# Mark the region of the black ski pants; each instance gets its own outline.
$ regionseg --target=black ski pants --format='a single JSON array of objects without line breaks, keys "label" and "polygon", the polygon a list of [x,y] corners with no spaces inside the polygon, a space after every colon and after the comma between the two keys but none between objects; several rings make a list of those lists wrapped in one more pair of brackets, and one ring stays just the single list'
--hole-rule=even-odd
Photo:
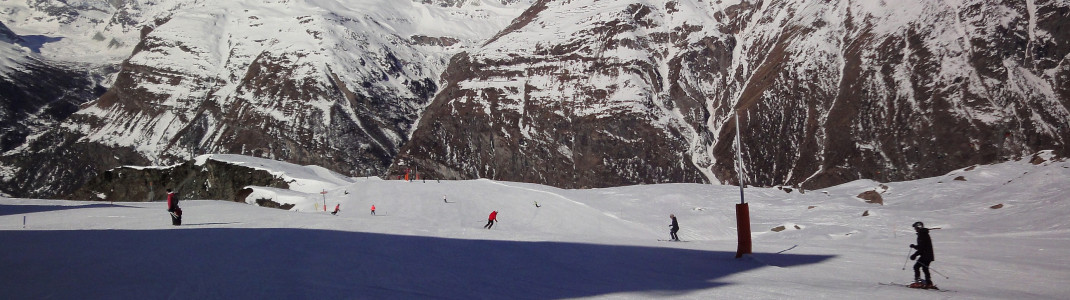
[{"label": "black ski pants", "polygon": [[914,276],[916,280],[921,278],[920,276],[923,271],[925,278],[925,282],[930,284],[932,283],[931,278],[929,267],[932,261],[918,260],[913,267],[915,276]]}]

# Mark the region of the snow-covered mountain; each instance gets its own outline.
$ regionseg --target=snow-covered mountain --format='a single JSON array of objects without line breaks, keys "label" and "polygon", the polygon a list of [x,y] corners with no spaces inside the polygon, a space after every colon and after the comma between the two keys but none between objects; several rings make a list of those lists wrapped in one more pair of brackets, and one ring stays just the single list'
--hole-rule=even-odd
[{"label": "snow-covered mountain", "polygon": [[746,181],[752,184],[821,187],[863,178],[885,181],[932,176],[973,164],[1006,160],[1044,149],[1070,154],[1070,30],[1066,30],[1070,1],[926,0],[816,1],[578,0],[574,1],[539,1],[507,28],[477,50],[455,56],[443,77],[448,81],[424,114],[411,140],[401,151],[395,170],[417,167],[428,176],[451,178],[486,178],[543,183],[563,187],[597,187],[660,182],[737,182],[734,158],[735,118],[739,114]]},{"label": "snow-covered mountain", "polygon": [[[461,1],[329,0],[287,1],[172,1],[161,4],[133,1],[114,3],[86,1],[115,8],[109,24],[121,24],[123,28],[138,27],[136,42],[105,95],[85,105],[65,122],[4,156],[12,170],[5,178],[7,190],[22,194],[43,196],[68,193],[99,171],[126,164],[167,164],[187,160],[200,153],[235,153],[325,166],[352,175],[377,175],[385,172],[422,110],[440,86],[439,75],[453,54],[472,47],[501,30],[528,5],[528,1],[474,0]],[[63,152],[81,153],[83,157],[60,161],[52,158]],[[43,9],[63,21],[67,9]],[[76,16],[107,10],[94,8],[86,10],[74,9]],[[127,44],[125,39],[118,39],[116,48]],[[102,23],[98,17],[87,23]]]},{"label": "snow-covered mountain", "polygon": [[122,165],[176,164],[204,153],[234,153],[322,166],[352,176],[381,175],[414,168],[433,178],[485,178],[542,183],[562,187],[594,187],[667,182],[736,182],[732,146],[739,112],[746,182],[758,185],[793,185],[816,188],[863,178],[885,181],[932,176],[973,164],[1003,161],[1047,149],[1070,155],[1070,46],[1070,31],[1064,29],[1070,1],[931,0],[889,1],[600,0],[544,1],[510,0],[424,0],[48,1],[0,1],[3,22],[42,60],[89,67],[87,85],[108,86],[108,92],[84,105],[61,124],[26,130],[27,142],[12,143],[0,158],[3,190],[21,196],[65,196],[98,173]]},{"label": "snow-covered mountain", "polygon": [[10,29],[0,20],[0,151],[7,151],[22,145],[28,137],[49,129],[76,111],[79,105],[100,95],[105,89],[98,84],[101,77],[94,74],[94,68],[79,64],[52,61],[39,53],[40,36],[21,36]]}]

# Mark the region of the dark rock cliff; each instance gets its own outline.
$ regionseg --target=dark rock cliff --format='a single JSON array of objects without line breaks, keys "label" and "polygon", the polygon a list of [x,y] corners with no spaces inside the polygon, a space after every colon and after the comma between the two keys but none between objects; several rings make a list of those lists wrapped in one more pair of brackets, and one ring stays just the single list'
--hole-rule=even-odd
[{"label": "dark rock cliff", "polygon": [[288,189],[288,183],[266,171],[209,159],[201,165],[192,160],[179,165],[167,167],[121,167],[105,171],[65,198],[72,200],[114,201],[119,202],[141,202],[162,201],[166,199],[166,189],[172,189],[182,199],[208,199],[246,202],[242,190],[248,185]]}]

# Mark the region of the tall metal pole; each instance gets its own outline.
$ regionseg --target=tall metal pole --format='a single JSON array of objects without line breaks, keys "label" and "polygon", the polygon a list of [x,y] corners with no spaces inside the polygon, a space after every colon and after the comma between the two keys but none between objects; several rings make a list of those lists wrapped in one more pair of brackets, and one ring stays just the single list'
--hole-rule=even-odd
[{"label": "tall metal pole", "polygon": [[740,201],[740,205],[741,204],[745,203],[744,198],[744,187],[743,164],[741,154],[742,151],[741,146],[740,133],[739,116],[738,109],[735,113],[736,137],[736,142],[737,162],[737,172],[739,175]]},{"label": "tall metal pole", "polygon": [[737,173],[739,173],[740,203],[736,205],[737,230],[738,240],[738,244],[736,258],[741,258],[743,255],[752,253],[751,231],[749,217],[749,206],[744,199],[743,164],[741,156],[742,148],[740,136],[739,114],[737,109],[735,112],[737,156]]}]

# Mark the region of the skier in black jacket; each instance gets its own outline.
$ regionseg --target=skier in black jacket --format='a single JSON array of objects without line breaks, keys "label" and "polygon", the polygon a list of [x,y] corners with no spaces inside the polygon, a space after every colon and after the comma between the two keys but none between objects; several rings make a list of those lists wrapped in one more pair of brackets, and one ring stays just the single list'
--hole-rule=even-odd
[{"label": "skier in black jacket", "polygon": [[671,222],[670,226],[671,228],[670,232],[671,238],[674,241],[679,241],[679,239],[677,235],[677,231],[679,230],[679,226],[676,218],[674,214],[670,214]]},{"label": "skier in black jacket", "polygon": [[[934,286],[930,275],[929,267],[934,260],[934,253],[931,239],[929,233],[929,229],[924,227],[923,222],[914,222],[913,226],[917,234],[917,244],[911,244],[910,247],[917,250],[914,254],[910,256],[911,260],[917,260],[914,266],[915,284],[911,286],[926,288],[931,288]],[[920,273],[924,271],[925,281],[921,281]]]}]

